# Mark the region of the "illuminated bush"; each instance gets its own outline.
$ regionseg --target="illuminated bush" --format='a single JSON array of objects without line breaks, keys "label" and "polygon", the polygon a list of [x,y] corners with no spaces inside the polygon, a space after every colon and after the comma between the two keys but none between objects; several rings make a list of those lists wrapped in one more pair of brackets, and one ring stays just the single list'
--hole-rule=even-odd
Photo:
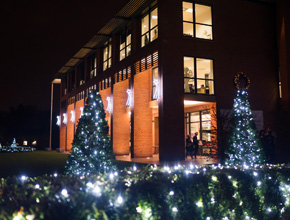
[{"label": "illuminated bush", "polygon": [[280,166],[249,167],[242,169],[236,167],[230,168],[220,166],[200,167],[191,166],[187,167],[179,166],[171,167],[149,167],[139,170],[134,167],[118,173],[114,172],[102,175],[93,175],[82,178],[75,176],[68,176],[56,175],[33,178],[22,177],[2,179],[0,186],[0,219],[113,219],[203,219],[208,220],[243,219],[271,219],[275,220],[290,216],[290,167]]}]

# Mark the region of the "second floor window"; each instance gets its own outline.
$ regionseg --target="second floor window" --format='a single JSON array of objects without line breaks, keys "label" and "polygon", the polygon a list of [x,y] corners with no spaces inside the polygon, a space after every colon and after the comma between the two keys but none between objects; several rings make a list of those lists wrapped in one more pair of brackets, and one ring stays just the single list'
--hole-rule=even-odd
[{"label": "second floor window", "polygon": [[184,92],[186,93],[197,94],[210,95],[214,95],[214,86],[213,65],[213,60],[209,59],[198,58],[188,57],[184,57]]},{"label": "second floor window", "polygon": [[141,23],[141,33],[142,37],[141,38],[141,47],[143,47],[148,44],[148,43],[153,41],[158,38],[158,8],[154,8],[156,9],[150,9],[148,13],[142,18]]},{"label": "second floor window", "polygon": [[75,89],[75,70],[73,70],[69,73],[70,81],[70,91],[71,91]]},{"label": "second floor window", "polygon": [[183,2],[183,32],[184,36],[187,36],[199,38],[212,40],[213,39],[212,26],[212,10],[211,6],[204,5],[200,4],[196,4],[189,2]]},{"label": "second floor window", "polygon": [[120,61],[122,60],[131,54],[131,31],[128,29],[122,33],[120,37]]},{"label": "second floor window", "polygon": [[78,66],[79,76],[79,85],[81,85],[85,83],[85,74],[84,63],[82,63]]},{"label": "second floor window", "polygon": [[110,39],[105,43],[103,51],[103,71],[104,71],[109,68],[111,67],[111,62],[112,52],[112,48],[111,39]]},{"label": "second floor window", "polygon": [[89,69],[90,79],[93,79],[91,78],[96,77],[97,73],[97,59],[95,55],[94,55],[90,57],[89,60]]}]

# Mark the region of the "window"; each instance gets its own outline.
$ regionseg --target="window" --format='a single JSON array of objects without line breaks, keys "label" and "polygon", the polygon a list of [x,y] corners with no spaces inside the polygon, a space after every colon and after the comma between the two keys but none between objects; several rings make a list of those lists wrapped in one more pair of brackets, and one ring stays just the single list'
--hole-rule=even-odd
[{"label": "window", "polygon": [[84,68],[84,63],[82,63],[78,66],[79,76],[79,85],[81,85],[85,83],[85,79]]},{"label": "window", "polygon": [[97,74],[97,59],[95,55],[94,55],[89,58],[89,64],[90,78],[91,80],[94,76],[95,78]]},{"label": "window", "polygon": [[62,86],[62,94],[65,95],[67,94],[67,77],[64,77],[62,81],[61,80]]},{"label": "window", "polygon": [[186,93],[197,94],[214,95],[214,86],[213,65],[213,60],[209,59],[198,58],[188,57],[184,57],[184,92]]},{"label": "window", "polygon": [[210,110],[202,110],[204,111],[199,111],[187,113],[187,135],[191,135],[195,133],[196,132],[198,132],[198,139],[199,139],[203,142],[209,143],[211,140],[211,117]]},{"label": "window", "polygon": [[150,9],[148,13],[142,18],[141,23],[141,35],[142,33],[141,42],[141,47],[143,47],[148,44],[148,43],[153,41],[158,38],[158,8],[154,8],[156,9]]},{"label": "window", "polygon": [[208,39],[212,40],[213,39],[212,26],[212,10],[211,6],[204,5],[200,4],[196,4],[189,2],[183,2],[183,32],[184,36],[196,37],[197,38]]},{"label": "window", "polygon": [[156,89],[156,84],[154,82],[156,79],[158,82],[158,67],[154,68],[152,70],[152,100],[157,100],[156,97],[156,93],[155,95]]},{"label": "window", "polygon": [[109,68],[111,67],[111,62],[112,52],[112,48],[111,39],[110,39],[105,43],[103,51],[103,71],[104,71]]},{"label": "window", "polygon": [[128,29],[122,33],[120,37],[120,61],[122,60],[131,54],[131,33],[130,29]]},{"label": "window", "polygon": [[69,75],[70,75],[70,83],[71,83],[70,87],[70,91],[74,90],[75,88],[75,70],[72,70]]}]

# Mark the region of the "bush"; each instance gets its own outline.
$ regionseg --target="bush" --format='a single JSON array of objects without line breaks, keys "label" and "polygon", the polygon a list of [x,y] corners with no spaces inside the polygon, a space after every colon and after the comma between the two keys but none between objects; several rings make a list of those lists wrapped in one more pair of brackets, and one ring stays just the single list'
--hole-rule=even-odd
[{"label": "bush", "polygon": [[0,180],[0,219],[25,219],[29,220],[36,219],[136,219],[203,219],[207,220],[230,219],[237,220],[241,219],[276,220],[283,217],[290,217],[290,167],[281,165],[246,168],[231,167],[217,166],[199,167],[187,166],[164,167],[148,166],[142,169],[134,167],[119,172],[84,177],[57,175],[47,175],[33,178],[21,177],[11,177]]}]

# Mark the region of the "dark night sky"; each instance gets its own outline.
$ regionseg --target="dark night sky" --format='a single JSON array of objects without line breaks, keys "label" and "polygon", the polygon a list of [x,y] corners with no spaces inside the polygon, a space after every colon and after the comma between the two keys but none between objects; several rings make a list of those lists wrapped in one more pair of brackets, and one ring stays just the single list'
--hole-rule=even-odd
[{"label": "dark night sky", "polygon": [[53,75],[100,29],[105,22],[109,21],[111,15],[106,13],[109,10],[115,13],[129,1],[127,0],[115,0],[111,1],[89,0],[55,1],[27,1],[5,1],[5,5],[1,4],[0,15],[0,23],[1,27],[0,42],[1,63],[0,70],[0,91],[1,97],[0,110],[9,110],[10,107],[16,107],[21,104],[37,106],[39,109],[46,110],[50,109],[50,82]]}]

